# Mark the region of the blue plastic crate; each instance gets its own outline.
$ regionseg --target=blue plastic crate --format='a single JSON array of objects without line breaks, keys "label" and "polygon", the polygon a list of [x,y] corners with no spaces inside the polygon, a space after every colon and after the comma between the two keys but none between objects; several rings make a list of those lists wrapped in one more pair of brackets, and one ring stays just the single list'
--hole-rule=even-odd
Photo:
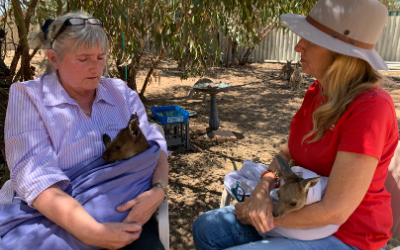
[{"label": "blue plastic crate", "polygon": [[189,116],[189,112],[178,106],[175,105],[173,106],[172,106],[150,107],[153,117],[157,119],[160,123],[164,125],[167,124],[182,123],[186,123],[188,120]]}]

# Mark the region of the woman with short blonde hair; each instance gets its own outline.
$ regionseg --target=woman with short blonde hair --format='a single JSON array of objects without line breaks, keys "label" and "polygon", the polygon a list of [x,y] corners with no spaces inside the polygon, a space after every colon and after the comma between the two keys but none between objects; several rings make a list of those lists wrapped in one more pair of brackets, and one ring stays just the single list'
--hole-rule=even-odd
[{"label": "woman with short blonde hair", "polygon": [[[158,129],[148,123],[146,110],[137,93],[130,89],[123,80],[104,77],[109,49],[108,38],[102,27],[102,21],[87,13],[80,12],[67,14],[54,20],[47,20],[38,37],[43,44],[49,63],[46,73],[34,80],[11,85],[5,125],[5,139],[7,163],[11,171],[10,180],[0,189],[0,248],[9,249],[121,249],[164,249],[158,234],[158,227],[155,211],[165,198],[168,179],[168,169],[166,141]],[[121,129],[126,128],[131,116],[138,115],[140,129],[151,147],[142,153],[127,160],[106,164],[102,157],[105,147],[102,136],[106,134],[114,138]]]}]

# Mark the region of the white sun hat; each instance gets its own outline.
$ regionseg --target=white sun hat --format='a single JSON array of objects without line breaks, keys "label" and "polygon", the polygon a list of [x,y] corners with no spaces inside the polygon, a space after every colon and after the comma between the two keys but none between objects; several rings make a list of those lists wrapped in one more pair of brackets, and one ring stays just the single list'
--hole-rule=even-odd
[{"label": "white sun hat", "polygon": [[368,62],[374,69],[381,70],[389,70],[384,61],[374,49],[374,47],[382,31],[388,16],[388,12],[385,6],[377,0],[319,0],[312,9],[307,17],[293,14],[287,14],[281,15],[282,21],[288,28],[301,37],[320,46],[338,53],[360,58]]}]

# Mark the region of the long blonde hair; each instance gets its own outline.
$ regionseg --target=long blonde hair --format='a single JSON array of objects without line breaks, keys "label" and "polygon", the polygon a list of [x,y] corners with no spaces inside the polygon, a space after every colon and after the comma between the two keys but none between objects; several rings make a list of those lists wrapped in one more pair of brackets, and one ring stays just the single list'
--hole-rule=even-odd
[{"label": "long blonde hair", "polygon": [[306,142],[311,143],[319,140],[323,137],[326,130],[336,124],[337,122],[346,110],[349,104],[359,93],[377,86],[383,77],[379,74],[377,70],[373,69],[370,64],[363,60],[358,58],[332,52],[335,60],[328,70],[323,81],[327,84],[323,86],[325,95],[327,96],[328,101],[324,104],[315,110],[312,116],[313,122],[313,129],[303,137],[303,141],[315,134],[315,137]]}]

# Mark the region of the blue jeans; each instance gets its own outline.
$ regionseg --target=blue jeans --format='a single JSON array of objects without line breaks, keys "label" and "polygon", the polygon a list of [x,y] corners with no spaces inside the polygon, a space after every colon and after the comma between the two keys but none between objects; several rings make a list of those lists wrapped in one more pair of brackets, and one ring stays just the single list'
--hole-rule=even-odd
[{"label": "blue jeans", "polygon": [[242,250],[263,250],[267,249],[302,250],[316,249],[343,250],[353,250],[358,248],[345,244],[333,236],[322,239],[310,241],[304,241],[291,239],[280,237],[273,237],[263,240],[254,227],[250,225],[244,225],[239,222],[233,213],[234,209],[234,205],[206,212],[196,219],[194,223],[192,232],[195,246],[197,250],[215,250],[219,249]]}]

